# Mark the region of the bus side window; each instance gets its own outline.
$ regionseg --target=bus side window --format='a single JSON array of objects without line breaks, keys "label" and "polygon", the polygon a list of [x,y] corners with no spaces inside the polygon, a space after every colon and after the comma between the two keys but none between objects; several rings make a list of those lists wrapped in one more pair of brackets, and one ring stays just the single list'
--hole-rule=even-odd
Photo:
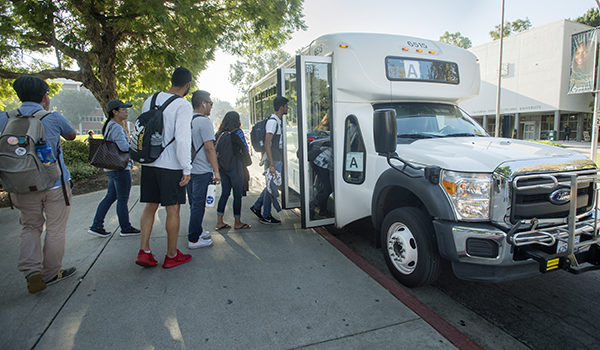
[{"label": "bus side window", "polygon": [[356,184],[362,184],[365,179],[366,153],[361,131],[356,116],[350,114],[346,119],[345,125],[344,148],[344,161],[343,178],[347,183]]}]

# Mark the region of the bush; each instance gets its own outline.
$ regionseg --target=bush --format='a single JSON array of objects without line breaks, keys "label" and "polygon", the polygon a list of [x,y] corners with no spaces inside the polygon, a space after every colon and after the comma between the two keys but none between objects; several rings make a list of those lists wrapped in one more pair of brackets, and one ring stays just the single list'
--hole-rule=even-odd
[{"label": "bush", "polygon": [[69,141],[61,140],[61,144],[65,163],[71,175],[72,180],[82,179],[97,174],[100,170],[92,166],[88,163],[88,159],[89,147],[87,142],[75,140],[73,141]]},{"label": "bush", "polygon": [[565,148],[563,147],[565,146],[560,143],[552,141],[546,140],[529,140],[527,141],[531,141],[548,145],[557,146],[555,147]]}]

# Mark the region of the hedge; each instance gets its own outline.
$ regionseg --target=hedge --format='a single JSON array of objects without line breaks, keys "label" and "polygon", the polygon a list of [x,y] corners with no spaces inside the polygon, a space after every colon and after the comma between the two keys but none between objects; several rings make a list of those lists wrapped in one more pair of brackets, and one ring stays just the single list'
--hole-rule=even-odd
[{"label": "hedge", "polygon": [[61,144],[65,163],[71,175],[71,180],[77,180],[89,177],[98,173],[99,169],[90,165],[88,162],[88,157],[89,147],[87,141],[73,140],[75,141],[66,141],[61,139]]}]

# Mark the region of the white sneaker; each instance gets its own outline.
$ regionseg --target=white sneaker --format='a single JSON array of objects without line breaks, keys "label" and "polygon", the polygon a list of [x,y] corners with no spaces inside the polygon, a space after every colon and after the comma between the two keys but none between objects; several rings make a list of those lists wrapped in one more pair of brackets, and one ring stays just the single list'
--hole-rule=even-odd
[{"label": "white sneaker", "polygon": [[191,249],[195,249],[209,246],[213,244],[213,241],[209,239],[205,239],[199,238],[197,242],[188,242],[188,248]]},{"label": "white sneaker", "polygon": [[208,231],[204,230],[200,236],[201,239],[206,240],[211,238],[211,233]]}]

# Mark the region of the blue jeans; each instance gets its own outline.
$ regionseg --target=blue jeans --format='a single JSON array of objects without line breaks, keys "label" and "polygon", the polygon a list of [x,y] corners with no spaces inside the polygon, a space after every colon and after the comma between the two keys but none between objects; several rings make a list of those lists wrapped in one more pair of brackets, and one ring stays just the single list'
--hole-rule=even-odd
[{"label": "blue jeans", "polygon": [[[263,205],[264,209],[261,215],[265,218],[271,216],[271,207],[272,199],[269,193],[265,187],[259,197],[253,205],[254,208],[260,210]],[[281,173],[282,167],[282,161],[273,161],[274,165],[277,171]],[[267,168],[266,171],[270,171]]]},{"label": "blue jeans", "polygon": [[190,218],[188,232],[188,241],[193,242],[198,240],[203,231],[202,224],[205,210],[207,191],[208,186],[213,177],[213,173],[207,173],[203,174],[191,174],[191,180],[188,184],[187,190],[190,203]]},{"label": "blue jeans", "polygon": [[221,185],[222,189],[221,196],[218,203],[217,210],[217,215],[224,216],[225,207],[232,188],[234,200],[233,203],[233,213],[235,218],[241,218],[241,212],[244,175],[242,169],[242,162],[238,161],[235,168],[226,172],[221,172]]},{"label": "blue jeans", "polygon": [[99,203],[93,222],[92,227],[103,228],[106,214],[114,202],[117,201],[117,206],[116,210],[121,230],[127,230],[132,226],[129,220],[128,201],[130,193],[132,182],[131,174],[130,170],[117,170],[113,171],[106,171],[108,178],[108,186],[106,195],[103,200]]}]

